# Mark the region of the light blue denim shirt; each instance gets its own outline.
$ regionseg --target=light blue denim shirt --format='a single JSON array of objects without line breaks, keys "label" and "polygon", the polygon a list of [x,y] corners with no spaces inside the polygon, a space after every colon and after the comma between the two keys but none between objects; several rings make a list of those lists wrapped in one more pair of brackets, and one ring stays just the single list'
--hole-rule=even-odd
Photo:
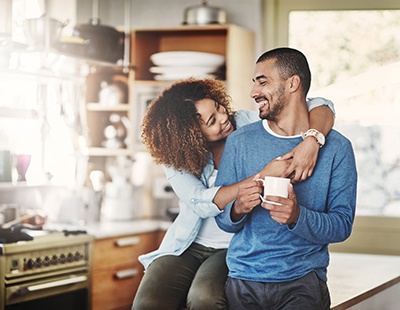
[{"label": "light blue denim shirt", "polygon": [[[159,248],[152,252],[138,256],[140,261],[146,269],[152,261],[160,256],[169,255],[181,255],[191,244],[195,239],[200,229],[203,219],[209,217],[214,217],[222,212],[213,201],[216,193],[220,187],[213,187],[209,188],[208,181],[214,170],[214,165],[211,153],[200,178],[184,172],[180,172],[172,168],[164,167],[165,174],[177,196],[179,197],[179,206],[180,210],[179,214],[167,231]],[[241,110],[236,112],[235,117],[237,128],[259,120],[259,116],[258,111]],[[335,114],[333,103],[329,100],[322,98],[314,98],[307,101],[308,108],[309,110],[322,105],[328,105]]]}]

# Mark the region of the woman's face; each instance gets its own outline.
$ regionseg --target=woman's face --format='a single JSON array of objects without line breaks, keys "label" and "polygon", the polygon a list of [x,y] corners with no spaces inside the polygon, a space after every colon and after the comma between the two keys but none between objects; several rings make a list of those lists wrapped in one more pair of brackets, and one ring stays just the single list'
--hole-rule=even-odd
[{"label": "woman's face", "polygon": [[226,138],[228,135],[234,131],[233,125],[231,123],[229,119],[225,108],[212,99],[207,98],[197,101],[195,105],[197,110],[200,127],[204,137],[205,137],[208,142],[214,142],[219,141]]}]

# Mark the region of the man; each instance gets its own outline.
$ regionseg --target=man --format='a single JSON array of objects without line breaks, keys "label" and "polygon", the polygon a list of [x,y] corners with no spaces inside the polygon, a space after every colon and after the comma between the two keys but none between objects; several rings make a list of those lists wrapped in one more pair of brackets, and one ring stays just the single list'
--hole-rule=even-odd
[{"label": "man", "polygon": [[[226,286],[226,292],[230,309],[293,309],[318,310],[330,308],[330,298],[327,283],[327,269],[329,262],[328,244],[345,240],[351,233],[355,212],[357,176],[354,155],[350,141],[335,130],[331,130],[326,139],[326,145],[322,148],[312,177],[302,182],[290,185],[288,198],[267,195],[267,200],[281,204],[276,205],[260,201],[261,186],[255,179],[240,187],[237,199],[229,204],[216,219],[219,226],[228,232],[235,233],[228,250],[227,257],[229,276]],[[257,104],[262,121],[242,127],[228,137],[215,185],[228,185],[253,175],[267,163],[281,154],[285,154],[303,139],[301,134],[308,131],[309,121],[306,105],[306,97],[311,81],[311,75],[307,60],[301,52],[288,48],[278,48],[265,53],[257,60],[253,79],[254,83],[251,95]],[[317,132],[316,143],[323,145],[324,141]]]}]

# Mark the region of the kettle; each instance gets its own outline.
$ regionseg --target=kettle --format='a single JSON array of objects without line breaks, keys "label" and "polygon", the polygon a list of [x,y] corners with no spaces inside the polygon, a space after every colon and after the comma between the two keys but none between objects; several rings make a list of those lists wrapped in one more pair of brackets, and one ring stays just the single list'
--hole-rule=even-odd
[{"label": "kettle", "polygon": [[183,25],[196,25],[217,24],[226,24],[226,12],[218,7],[212,7],[207,5],[207,1],[202,1],[202,5],[193,6],[186,8],[184,12],[184,18]]}]

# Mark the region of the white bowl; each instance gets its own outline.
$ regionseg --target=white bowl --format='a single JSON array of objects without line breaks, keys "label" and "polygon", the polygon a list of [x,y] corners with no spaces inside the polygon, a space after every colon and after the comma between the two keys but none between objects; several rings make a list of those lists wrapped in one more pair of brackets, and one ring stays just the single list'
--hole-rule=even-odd
[{"label": "white bowl", "polygon": [[155,75],[154,78],[157,81],[173,81],[191,78],[203,79],[204,78],[215,78],[215,76],[211,74],[206,73],[202,73],[192,74],[190,72],[186,74],[182,73],[183,74],[163,74]]},{"label": "white bowl", "polygon": [[225,57],[221,55],[209,53],[202,52],[180,51],[174,52],[164,52],[156,53],[150,56],[151,61],[157,66],[208,66],[208,67],[212,66],[217,67],[223,65],[225,61]]},{"label": "white bowl", "polygon": [[152,73],[157,74],[167,74],[165,75],[172,74],[170,75],[177,74],[186,74],[190,73],[195,74],[201,74],[212,73],[216,71],[217,71],[218,67],[214,66],[159,66],[157,67],[152,67],[148,70]]}]

